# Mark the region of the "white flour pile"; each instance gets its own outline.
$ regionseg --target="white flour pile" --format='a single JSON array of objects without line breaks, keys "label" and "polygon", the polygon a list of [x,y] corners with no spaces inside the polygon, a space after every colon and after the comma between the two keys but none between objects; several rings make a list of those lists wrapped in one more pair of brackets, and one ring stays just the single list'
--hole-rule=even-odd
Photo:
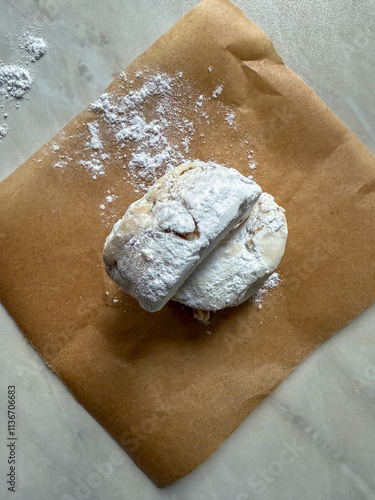
[{"label": "white flour pile", "polygon": [[[17,100],[14,107],[18,109],[20,100],[31,90],[34,78],[34,74],[26,67],[32,62],[34,62],[44,55],[47,49],[47,43],[41,38],[35,37],[27,33],[22,37],[16,37],[24,40],[18,44],[18,49],[29,55],[21,54],[21,62],[6,64],[0,64],[0,108],[3,112],[4,121],[8,117],[8,113],[4,112],[6,106],[10,106],[11,101]],[[0,140],[4,139],[9,131],[9,127],[7,123],[0,124]]]},{"label": "white flour pile", "polygon": [[24,96],[26,92],[30,91],[33,80],[29,72],[25,69],[19,66],[15,65],[0,65],[0,94],[5,95],[9,99],[20,99]]},{"label": "white flour pile", "polygon": [[23,47],[25,51],[29,53],[32,57],[31,62],[34,62],[40,59],[46,52],[48,48],[47,43],[41,38],[27,34],[24,36],[25,40]]}]

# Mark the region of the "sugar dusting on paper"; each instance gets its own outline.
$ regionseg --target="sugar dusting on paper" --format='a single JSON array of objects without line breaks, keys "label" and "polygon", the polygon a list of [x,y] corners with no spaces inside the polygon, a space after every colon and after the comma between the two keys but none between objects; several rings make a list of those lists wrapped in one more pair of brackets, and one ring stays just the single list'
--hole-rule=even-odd
[{"label": "sugar dusting on paper", "polygon": [[[197,136],[195,120],[188,120],[185,115],[185,108],[195,101],[196,120],[204,120],[208,126],[211,120],[205,105],[209,102],[215,102],[217,107],[216,114],[221,114],[228,127],[236,129],[235,112],[227,107],[218,99],[224,88],[224,84],[217,85],[210,96],[198,93],[184,77],[182,72],[172,75],[161,73],[151,74],[146,70],[137,72],[132,80],[128,81],[125,71],[119,77],[126,82],[130,88],[126,94],[119,96],[105,93],[97,100],[91,104],[90,109],[93,113],[93,120],[87,124],[88,134],[83,147],[90,152],[89,159],[82,160],[78,163],[85,168],[95,180],[105,175],[106,167],[111,159],[105,151],[101,138],[101,129],[108,131],[118,146],[115,159],[122,159],[125,178],[132,183],[136,191],[145,190],[163,174],[184,161],[195,159],[190,150],[190,142]],[[65,157],[57,157],[55,166],[60,167],[62,161],[66,161]],[[200,141],[205,142],[204,133],[200,133]]]},{"label": "sugar dusting on paper", "polygon": [[[82,134],[82,147],[85,152],[84,159],[74,161],[66,156],[56,143],[49,145],[56,158],[53,164],[59,170],[71,165],[83,167],[95,182],[106,175],[106,170],[113,160],[123,168],[124,180],[131,183],[138,194],[146,190],[162,175],[183,162],[196,159],[191,149],[191,143],[194,138],[205,144],[206,138],[201,126],[202,122],[208,126],[221,119],[224,125],[235,131],[237,127],[235,111],[224,104],[220,97],[226,87],[224,83],[215,84],[210,94],[204,94],[183,76],[182,71],[172,75],[160,72],[154,73],[146,70],[136,72],[130,80],[124,71],[119,77],[127,85],[126,93],[119,95],[106,92],[89,106],[93,118],[88,121]],[[107,194],[103,193],[103,200],[97,209],[106,224],[111,226],[116,218],[115,204],[107,199]],[[245,155],[241,160],[249,162],[249,177],[253,178],[253,173],[256,163],[246,140],[244,145]],[[104,135],[116,144],[115,153],[107,154],[105,143],[102,139]],[[186,108],[192,109],[196,112],[187,119]],[[218,163],[214,148],[211,160]],[[209,70],[214,70],[210,65]]]},{"label": "sugar dusting on paper", "polygon": [[[171,96],[176,97],[180,87],[181,74],[171,77],[165,74],[159,73],[147,78],[138,89],[132,90],[120,98],[111,95],[107,93],[101,95],[90,107],[91,111],[101,113],[105,121],[112,131],[115,140],[121,149],[125,144],[132,143],[135,147],[124,166],[131,180],[143,190],[147,190],[147,184],[155,182],[160,175],[182,162],[186,158],[181,151],[181,146],[186,153],[194,130],[194,124],[184,117],[182,109],[171,105]],[[147,108],[151,98],[155,99],[157,103],[151,118],[147,118]],[[167,131],[169,136],[172,130],[175,137],[182,137],[179,144],[169,139],[166,133]],[[135,78],[142,78],[142,73],[137,73]]]},{"label": "sugar dusting on paper", "polygon": [[261,305],[263,299],[270,291],[271,290],[277,288],[282,282],[279,273],[275,272],[264,282],[264,284],[251,299],[254,303]]}]

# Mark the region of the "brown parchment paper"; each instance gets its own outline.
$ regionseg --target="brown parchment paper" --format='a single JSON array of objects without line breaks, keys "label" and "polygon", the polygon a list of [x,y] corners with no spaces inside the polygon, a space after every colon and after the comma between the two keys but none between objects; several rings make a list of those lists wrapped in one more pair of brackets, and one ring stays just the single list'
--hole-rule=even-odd
[{"label": "brown parchment paper", "polygon": [[[290,235],[280,271],[284,283],[264,298],[262,310],[251,302],[215,314],[208,326],[195,321],[190,310],[170,301],[159,313],[147,313],[107,278],[101,259],[101,251],[109,229],[103,222],[98,209],[106,190],[115,186],[120,197],[114,205],[117,217],[121,217],[129,204],[141,196],[124,178],[123,164],[114,155],[104,177],[94,180],[77,163],[88,154],[82,147],[82,134],[93,113],[85,109],[52,140],[74,161],[65,169],[51,168],[56,158],[47,144],[0,184],[0,298],[25,335],[88,411],[117,439],[139,467],[160,487],[190,472],[213,452],[251,412],[311,351],[375,301],[375,162],[372,156],[298,76],[285,67],[266,35],[227,0],[204,0],[126,69],[130,80],[136,71],[145,67],[173,74],[180,70],[207,96],[223,81],[222,103],[236,111],[237,131],[226,126],[220,121],[197,125],[205,134],[205,140],[193,139],[190,156],[204,160],[214,158],[248,175],[245,139],[253,149],[257,162],[256,179],[286,210]],[[118,77],[108,89],[110,93],[126,93],[127,83]],[[102,138],[108,152],[115,153],[118,147],[109,132]],[[186,107],[187,116],[194,118],[193,108]]]}]

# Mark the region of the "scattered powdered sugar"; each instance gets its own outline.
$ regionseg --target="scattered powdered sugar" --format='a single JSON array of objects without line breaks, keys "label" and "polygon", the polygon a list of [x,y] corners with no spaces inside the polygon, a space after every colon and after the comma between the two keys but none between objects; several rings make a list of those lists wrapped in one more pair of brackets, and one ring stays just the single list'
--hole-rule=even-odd
[{"label": "scattered powdered sugar", "polygon": [[25,51],[29,53],[32,57],[31,62],[34,62],[40,59],[46,52],[48,48],[47,44],[42,38],[33,36],[28,34],[24,35],[25,41],[23,47]]},{"label": "scattered powdered sugar", "polygon": [[198,107],[202,107],[204,96],[202,95],[200,95],[196,103],[196,104]]},{"label": "scattered powdered sugar", "polygon": [[[25,97],[27,93],[31,90],[35,72],[30,71],[28,67],[31,62],[35,62],[44,54],[47,49],[47,45],[42,38],[33,36],[28,32],[21,37],[11,32],[7,37],[6,45],[10,45],[10,50],[13,51],[12,37],[16,39],[18,43],[17,47],[20,52],[20,56],[15,63],[0,64],[0,109],[3,110],[5,106],[11,106],[14,100],[13,107],[18,110],[20,101]],[[9,125],[0,123],[0,142],[9,133]],[[8,113],[4,112],[4,119],[8,117]]]},{"label": "scattered powdered sugar", "polygon": [[92,155],[91,159],[89,160],[80,160],[79,163],[82,166],[91,174],[93,179],[97,179],[99,177],[104,176],[105,172],[105,168],[100,158],[96,156]]},{"label": "scattered powdered sugar", "polygon": [[68,162],[61,160],[57,162],[54,165],[55,168],[65,168],[68,164]]},{"label": "scattered powdered sugar", "polygon": [[[83,149],[89,153],[77,163],[84,167],[94,180],[103,178],[110,163],[124,168],[125,180],[130,181],[137,192],[145,190],[162,175],[183,162],[196,159],[191,152],[191,141],[205,143],[207,138],[203,132],[196,134],[196,127],[201,130],[202,119],[208,125],[215,124],[222,119],[226,126],[236,129],[235,112],[226,106],[217,98],[223,90],[223,85],[217,86],[211,95],[202,94],[201,88],[195,88],[195,84],[184,78],[182,71],[172,75],[160,72],[155,73],[146,69],[137,72],[129,81],[125,73],[120,74],[120,80],[126,83],[127,91],[121,95],[108,92],[103,93],[90,107],[94,117],[87,124],[86,132],[82,132]],[[102,202],[99,213],[106,216],[107,222],[111,220],[111,212],[109,202]],[[69,165],[70,161],[60,153],[55,166],[59,168]],[[113,159],[106,151],[108,141],[104,141],[104,137],[110,138]],[[193,120],[185,110],[195,111]],[[53,144],[51,150],[57,152]]]},{"label": "scattered powdered sugar", "polygon": [[282,282],[279,273],[275,272],[265,281],[263,285],[252,298],[251,300],[255,303],[260,304],[262,301],[264,296],[268,294],[270,290],[277,288]]},{"label": "scattered powdered sugar", "polygon": [[[104,120],[111,129],[113,137],[119,145],[119,152],[125,144],[133,145],[133,149],[129,151],[129,157],[123,157],[126,161],[124,167],[130,180],[138,187],[146,191],[149,184],[156,181],[158,177],[184,161],[189,160],[190,143],[195,133],[194,123],[185,117],[185,103],[190,97],[194,97],[194,92],[187,81],[182,81],[182,71],[173,76],[164,73],[150,74],[145,71],[137,71],[134,78],[144,80],[140,87],[122,96],[118,96],[107,93],[102,94],[99,99],[91,104],[90,110],[96,113],[101,113]],[[195,111],[210,124],[210,118],[203,106],[205,102],[204,94],[197,94]],[[235,129],[234,114],[229,113],[223,104],[218,103],[223,113],[227,113],[226,123]],[[212,98],[217,98],[223,90],[223,84],[214,89]],[[91,135],[97,139],[99,132],[99,126],[94,129],[90,129]],[[130,80],[129,85],[133,84],[135,80]],[[91,147],[95,146],[91,138]],[[150,111],[150,103],[153,107]]]},{"label": "scattered powdered sugar", "polygon": [[111,190],[107,190],[106,193],[105,197],[103,201],[100,205],[99,207],[101,211],[100,215],[105,217],[108,221],[111,221],[113,217],[115,218],[119,216],[117,216],[115,211],[111,206],[118,198],[118,196],[114,194]]},{"label": "scattered powdered sugar", "polygon": [[92,148],[93,149],[102,150],[103,146],[101,141],[99,137],[99,125],[97,121],[92,122],[87,124],[89,131],[91,135],[91,139],[89,143],[85,145],[88,146]]},{"label": "scattered powdered sugar", "polygon": [[30,74],[26,69],[16,65],[12,64],[8,65],[0,65],[0,94],[5,95],[9,99],[20,99],[24,97],[25,93],[31,90],[31,86],[33,80]]},{"label": "scattered powdered sugar", "polygon": [[[59,155],[59,160],[53,164],[54,167],[58,169],[62,169],[66,168],[69,164],[73,162],[73,158],[70,157],[64,154],[63,155]],[[59,146],[55,144],[55,151],[52,144],[51,149],[55,155],[55,153],[60,150],[60,146]],[[59,149],[56,149],[56,145],[57,147]]]},{"label": "scattered powdered sugar", "polygon": [[[253,179],[253,173],[256,168],[258,164],[256,160],[254,159],[253,155],[254,151],[252,150],[249,151],[247,159],[248,159],[248,167],[252,172],[248,177],[252,179]],[[247,143],[247,141],[244,142]]]},{"label": "scattered powdered sugar", "polygon": [[[163,72],[149,77],[139,89],[130,91],[122,97],[118,97],[105,93],[91,105],[90,109],[95,112],[101,112],[105,121],[113,129],[114,138],[121,148],[125,143],[134,143],[135,147],[125,167],[133,180],[137,181],[142,189],[147,189],[144,181],[155,181],[160,170],[167,171],[182,162],[185,158],[178,149],[178,145],[170,142],[165,132],[176,131],[182,138],[180,144],[187,153],[189,144],[194,131],[193,123],[184,118],[182,110],[172,104],[172,94],[177,92],[180,76],[171,77]],[[157,102],[152,119],[147,119],[147,107],[151,98],[157,98]],[[138,72],[136,76],[140,79],[144,73]]]},{"label": "scattered powdered sugar", "polygon": [[[90,158],[86,160],[80,160],[79,165],[83,166],[91,175],[92,179],[95,180],[105,175],[105,162],[110,159],[110,154],[103,152],[103,144],[100,137],[99,125],[97,121],[86,123],[89,131],[89,135],[85,143],[85,149],[90,151]],[[59,166],[56,163],[55,166]],[[100,207],[103,209],[106,207]]]},{"label": "scattered powdered sugar", "polygon": [[214,97],[215,99],[219,97],[223,90],[223,85],[219,85],[214,91],[212,95],[213,99]]},{"label": "scattered powdered sugar", "polygon": [[51,146],[51,150],[54,152],[56,152],[60,150],[60,146],[55,143],[52,143]]},{"label": "scattered powdered sugar", "polygon": [[229,126],[236,128],[235,119],[235,113],[232,111],[227,113],[225,119]]},{"label": "scattered powdered sugar", "polygon": [[249,157],[249,161],[250,160],[248,165],[249,169],[254,170],[257,166],[257,162],[251,157]]},{"label": "scattered powdered sugar", "polygon": [[106,197],[106,201],[107,203],[111,203],[117,199],[119,197],[112,194],[111,194],[107,196]]},{"label": "scattered powdered sugar", "polygon": [[140,169],[140,176],[145,177],[159,169],[164,165],[168,164],[171,160],[171,151],[168,149],[166,149],[152,156],[144,151],[137,153],[132,153],[132,159],[129,161],[128,166],[133,173],[136,169]]},{"label": "scattered powdered sugar", "polygon": [[5,125],[0,126],[0,139],[5,137],[7,134],[9,130],[9,126],[7,124],[3,124]]}]

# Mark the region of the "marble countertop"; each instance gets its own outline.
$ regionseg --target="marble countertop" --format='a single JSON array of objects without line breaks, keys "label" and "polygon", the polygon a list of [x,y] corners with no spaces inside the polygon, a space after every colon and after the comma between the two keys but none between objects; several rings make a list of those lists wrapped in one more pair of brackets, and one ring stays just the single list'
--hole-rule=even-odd
[{"label": "marble countertop", "polygon": [[[2,431],[0,461],[0,498],[23,500],[121,499],[132,500],[176,499],[181,500],[302,500],[333,499],[342,500],[375,499],[375,305],[318,349],[301,365],[259,406],[212,456],[192,473],[163,490],[156,488],[107,433],[86,411],[28,343],[4,309],[0,309],[0,427]],[[50,47],[46,55],[30,67],[34,74],[33,88],[17,109],[12,102],[0,110],[0,127],[5,110],[10,133],[0,142],[0,179],[6,177],[103,91],[121,71],[197,2],[193,0],[88,1],[54,0],[16,1],[0,0],[0,63],[9,64],[23,59],[16,38],[27,30],[39,31]],[[374,154],[375,150],[375,112],[373,88],[375,77],[375,13],[373,0],[315,0],[237,0],[237,5],[270,36],[283,60],[306,81]],[[8,384],[17,387],[17,488],[14,494],[7,491],[6,414]]]}]

